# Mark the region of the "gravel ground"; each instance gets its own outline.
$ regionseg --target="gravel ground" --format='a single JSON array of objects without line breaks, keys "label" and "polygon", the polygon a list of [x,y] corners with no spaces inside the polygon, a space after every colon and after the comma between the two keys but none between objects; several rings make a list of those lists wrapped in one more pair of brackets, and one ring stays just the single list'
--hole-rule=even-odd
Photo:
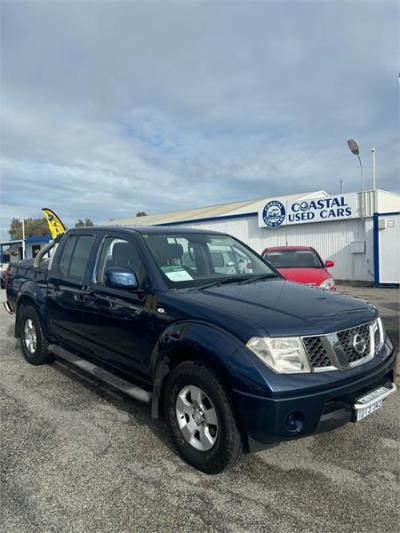
[{"label": "gravel ground", "polygon": [[[50,366],[33,367],[23,361],[17,341],[13,336],[13,318],[0,309],[0,532],[74,531],[75,532],[190,531],[341,532],[373,532],[398,530],[400,494],[399,480],[400,462],[399,393],[388,399],[381,410],[360,423],[348,425],[334,432],[283,444],[274,449],[245,457],[239,465],[229,472],[211,477],[193,470],[175,455],[162,421],[151,421],[149,408],[106,389],[58,362]],[[394,337],[398,340],[398,291],[343,287],[344,292],[352,292],[378,304]]]}]

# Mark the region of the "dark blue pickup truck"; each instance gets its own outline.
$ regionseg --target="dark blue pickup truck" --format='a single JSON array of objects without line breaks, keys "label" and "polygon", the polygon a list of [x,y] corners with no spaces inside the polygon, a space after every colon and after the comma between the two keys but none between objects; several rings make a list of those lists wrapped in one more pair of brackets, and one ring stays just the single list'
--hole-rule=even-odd
[{"label": "dark blue pickup truck", "polygon": [[374,306],[364,301],[285,281],[275,269],[247,246],[229,235],[208,231],[167,227],[97,227],[69,231],[41,252],[33,262],[21,262],[9,271],[6,308],[16,315],[15,335],[20,338],[24,358],[33,365],[51,362],[55,356],[64,359],[135,398],[150,403],[153,418],[163,414],[170,429],[173,441],[182,457],[193,466],[208,473],[220,472],[234,464],[244,452],[270,447],[281,441],[333,429],[351,421],[358,421],[381,407],[383,400],[397,389],[393,383],[394,349]]}]

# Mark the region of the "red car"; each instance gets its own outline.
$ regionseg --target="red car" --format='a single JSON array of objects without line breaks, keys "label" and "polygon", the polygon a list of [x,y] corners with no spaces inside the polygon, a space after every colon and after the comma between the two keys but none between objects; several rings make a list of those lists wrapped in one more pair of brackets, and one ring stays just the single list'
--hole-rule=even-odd
[{"label": "red car", "polygon": [[335,291],[336,287],[335,282],[328,270],[335,265],[332,260],[328,260],[324,263],[315,249],[311,247],[303,246],[283,246],[281,247],[271,247],[267,248],[262,252],[262,256],[274,266],[287,280],[309,285],[314,285],[326,290]]}]

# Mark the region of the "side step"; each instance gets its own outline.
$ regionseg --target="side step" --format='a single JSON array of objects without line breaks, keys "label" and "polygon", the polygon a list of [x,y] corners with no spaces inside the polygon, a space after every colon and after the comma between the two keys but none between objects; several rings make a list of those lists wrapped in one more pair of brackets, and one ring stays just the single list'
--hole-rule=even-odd
[{"label": "side step", "polygon": [[152,394],[149,392],[137,386],[132,384],[100,367],[78,356],[55,344],[51,344],[48,348],[50,352],[63,359],[69,363],[87,372],[102,381],[135,399],[147,403],[151,401]]},{"label": "side step", "polygon": [[6,311],[11,315],[13,314],[13,312],[8,301],[4,301],[6,302],[3,302],[3,305]]}]

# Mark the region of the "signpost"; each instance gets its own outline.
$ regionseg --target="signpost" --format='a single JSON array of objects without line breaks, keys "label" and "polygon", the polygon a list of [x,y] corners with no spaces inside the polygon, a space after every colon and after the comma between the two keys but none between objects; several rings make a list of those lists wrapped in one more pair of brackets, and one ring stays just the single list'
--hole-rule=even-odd
[{"label": "signpost", "polygon": [[323,197],[315,199],[309,199],[290,201],[284,200],[280,201],[275,199],[267,202],[259,212],[259,227],[276,228],[281,226],[308,223],[321,222],[325,222],[355,218],[360,217],[357,193],[349,193],[335,196]]},{"label": "signpost", "polygon": [[26,255],[26,251],[25,232],[25,222],[24,218],[21,219],[22,227],[22,259],[25,259]]}]

